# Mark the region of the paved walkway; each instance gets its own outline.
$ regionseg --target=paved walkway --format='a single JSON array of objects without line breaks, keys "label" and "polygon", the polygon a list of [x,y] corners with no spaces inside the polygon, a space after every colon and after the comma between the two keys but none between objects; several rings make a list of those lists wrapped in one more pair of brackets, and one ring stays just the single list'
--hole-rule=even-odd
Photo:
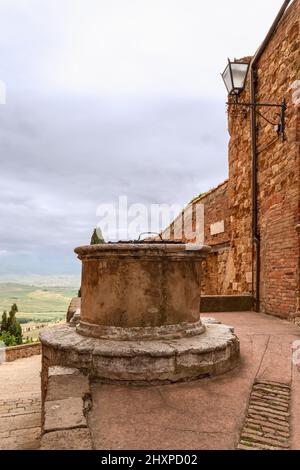
[{"label": "paved walkway", "polygon": [[0,364],[0,400],[11,399],[27,398],[33,395],[40,396],[40,381],[41,359],[41,355],[38,355],[27,358],[21,359],[11,362]]},{"label": "paved walkway", "polygon": [[[251,391],[254,398],[254,406],[259,406],[257,399],[268,382],[281,384],[275,397],[280,407],[285,408],[280,395],[285,395],[284,385],[291,385],[290,413],[290,430],[282,432],[282,436],[290,435],[289,445],[291,449],[300,449],[300,370],[291,363],[293,341],[300,340],[300,329],[286,321],[260,314],[244,312],[215,314],[211,315],[224,323],[234,326],[241,343],[241,366],[230,373],[211,379],[205,379],[194,382],[160,386],[140,387],[96,384],[92,385],[93,408],[89,415],[89,425],[92,433],[94,448],[101,449],[235,449],[240,441],[241,432],[244,427]],[[0,449],[26,449],[37,448],[39,444],[40,420],[40,355],[0,365]],[[253,384],[256,379],[260,383],[253,391]],[[269,396],[261,398],[267,401]],[[274,395],[272,389],[270,395]]]},{"label": "paved walkway", "polygon": [[106,385],[95,383],[92,388],[93,406],[89,421],[95,448],[104,449],[235,449],[238,445],[245,418],[254,380],[276,382],[283,384],[292,384],[292,393],[291,448],[300,449],[300,371],[292,367],[292,343],[300,338],[300,329],[286,321],[260,314],[243,312],[215,314],[210,315],[233,327],[240,338],[242,359],[240,367],[230,373],[211,379],[206,379],[195,382],[143,388],[139,387]]},{"label": "paved walkway", "polygon": [[40,443],[41,421],[40,386],[40,370],[41,356],[34,356],[29,358],[17,360],[13,362],[1,364],[0,367],[0,450],[23,449],[35,449],[39,447]]}]

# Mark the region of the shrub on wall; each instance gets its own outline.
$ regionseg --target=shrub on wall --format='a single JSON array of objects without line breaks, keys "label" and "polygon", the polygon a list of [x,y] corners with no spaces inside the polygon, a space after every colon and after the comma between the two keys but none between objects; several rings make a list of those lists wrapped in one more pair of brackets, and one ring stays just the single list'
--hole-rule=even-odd
[{"label": "shrub on wall", "polygon": [[12,335],[8,332],[7,331],[3,331],[0,335],[0,342],[2,342],[6,345],[5,346],[9,347],[18,345],[16,337]]},{"label": "shrub on wall", "polygon": [[92,245],[101,244],[105,243],[102,233],[100,229],[101,228],[96,228],[98,229],[94,229],[91,239],[90,244]]}]

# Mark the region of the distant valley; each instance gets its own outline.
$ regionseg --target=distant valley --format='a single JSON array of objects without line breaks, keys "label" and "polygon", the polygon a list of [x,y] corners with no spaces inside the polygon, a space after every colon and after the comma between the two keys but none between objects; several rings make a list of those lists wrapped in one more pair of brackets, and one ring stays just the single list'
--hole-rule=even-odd
[{"label": "distant valley", "polygon": [[37,285],[27,285],[10,282],[0,282],[0,316],[4,310],[9,311],[13,303],[17,304],[19,310],[17,317],[21,324],[30,322],[37,323],[42,323],[55,322],[64,319],[69,304],[72,297],[76,296],[78,291],[78,287],[61,287]]}]

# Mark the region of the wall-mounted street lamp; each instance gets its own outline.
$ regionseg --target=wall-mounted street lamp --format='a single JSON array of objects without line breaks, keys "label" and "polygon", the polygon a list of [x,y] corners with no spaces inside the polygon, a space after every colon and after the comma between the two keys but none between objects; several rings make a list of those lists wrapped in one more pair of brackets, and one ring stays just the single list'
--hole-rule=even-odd
[{"label": "wall-mounted street lamp", "polygon": [[[244,91],[250,64],[248,63],[236,61],[230,61],[228,58],[228,63],[222,75],[222,77],[229,95],[235,97],[232,101],[227,103],[228,106],[241,106],[255,109],[256,113],[260,115],[265,121],[274,126],[275,130],[282,139],[285,140],[285,113],[287,108],[285,99],[283,99],[281,104],[265,103],[259,103],[255,102],[251,103],[239,102],[238,99],[240,94]],[[257,109],[263,107],[276,108],[280,108],[279,118],[277,123],[271,121]]]}]

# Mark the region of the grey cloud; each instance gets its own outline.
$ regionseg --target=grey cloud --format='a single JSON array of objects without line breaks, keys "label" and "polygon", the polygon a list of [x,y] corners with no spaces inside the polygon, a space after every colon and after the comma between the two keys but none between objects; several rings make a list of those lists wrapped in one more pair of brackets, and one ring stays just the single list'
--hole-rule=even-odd
[{"label": "grey cloud", "polygon": [[[116,202],[119,195],[127,195],[131,203],[179,203],[183,205],[196,194],[208,189],[226,177],[226,126],[224,106],[199,100],[157,97],[152,99],[131,97],[117,101],[108,99],[96,100],[82,97],[69,99],[58,96],[39,101],[33,94],[31,101],[24,104],[17,94],[14,98],[18,103],[18,114],[14,105],[8,104],[0,110],[0,150],[4,165],[0,176],[1,248],[12,252],[22,249],[40,252],[57,247],[73,258],[72,248],[76,245],[88,242],[91,230],[96,223],[96,207],[103,202]],[[14,130],[15,120],[18,126]]]},{"label": "grey cloud", "polygon": [[[65,273],[78,272],[79,265],[72,250],[75,246],[88,242],[92,229],[97,222],[96,209],[100,203],[117,202],[119,195],[127,195],[130,203],[176,203],[184,205],[195,195],[212,187],[227,177],[227,143],[226,118],[224,101],[205,98],[205,88],[199,96],[187,96],[183,94],[123,94],[117,90],[114,94],[106,95],[89,90],[79,93],[69,92],[51,84],[56,71],[49,69],[50,58],[59,54],[65,43],[66,10],[58,0],[38,2],[34,0],[18,1],[0,1],[0,78],[7,83],[7,104],[0,109],[0,273]],[[72,6],[68,0],[64,5]]]}]

